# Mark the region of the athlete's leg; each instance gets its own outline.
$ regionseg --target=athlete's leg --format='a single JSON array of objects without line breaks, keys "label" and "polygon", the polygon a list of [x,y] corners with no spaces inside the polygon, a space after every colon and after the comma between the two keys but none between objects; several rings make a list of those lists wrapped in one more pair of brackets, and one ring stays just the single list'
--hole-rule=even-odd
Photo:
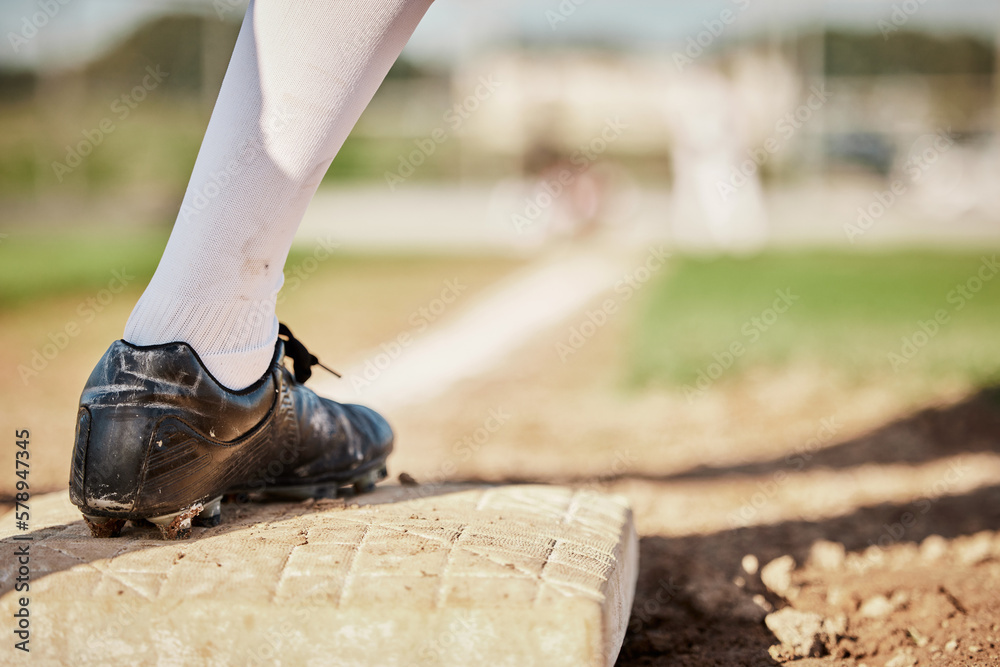
[{"label": "athlete's leg", "polygon": [[308,204],[329,165],[430,4],[430,0],[252,0],[248,10],[169,243],[154,276],[127,323],[124,340],[141,346],[178,341],[190,343],[219,382],[234,390],[246,387],[260,378],[271,360],[278,331],[274,301],[283,281],[283,268],[293,237]]},{"label": "athlete's leg", "polygon": [[[363,491],[384,477],[394,438],[390,425],[373,410],[323,399],[303,385],[315,358],[292,337],[280,345],[274,307],[292,237],[325,171],[428,6],[431,0],[252,0],[172,234],[157,272],[129,320],[124,340],[113,343],[90,376],[81,396],[70,482],[70,499],[80,508],[95,536],[116,537],[127,520],[152,520],[169,539],[189,535],[193,523],[214,524],[221,520],[221,499],[225,494],[258,491],[312,498],[346,486]],[[283,365],[285,353],[294,360],[294,375]]]}]

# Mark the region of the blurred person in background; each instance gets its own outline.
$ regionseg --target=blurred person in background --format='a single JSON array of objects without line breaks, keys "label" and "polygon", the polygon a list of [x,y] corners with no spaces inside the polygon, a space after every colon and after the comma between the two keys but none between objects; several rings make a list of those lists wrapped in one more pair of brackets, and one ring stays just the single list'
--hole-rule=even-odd
[{"label": "blurred person in background", "polygon": [[674,80],[669,87],[668,106],[665,115],[674,148],[672,154],[675,175],[674,234],[676,241],[685,247],[708,248],[734,254],[745,254],[759,251],[768,241],[768,225],[760,173],[753,162],[750,170],[741,170],[741,162],[746,160],[747,141],[745,123],[740,117],[747,107],[739,98],[735,84],[713,68],[693,67],[684,74],[683,85]]}]

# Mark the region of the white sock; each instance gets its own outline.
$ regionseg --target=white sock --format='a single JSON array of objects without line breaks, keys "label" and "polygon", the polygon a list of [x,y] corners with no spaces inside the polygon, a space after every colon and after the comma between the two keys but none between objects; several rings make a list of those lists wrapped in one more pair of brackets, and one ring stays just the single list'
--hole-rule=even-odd
[{"label": "white sock", "polygon": [[233,390],[249,386],[264,374],[272,357],[278,329],[274,302],[283,282],[283,268],[294,235],[307,206],[328,167],[426,11],[432,0],[251,0],[175,225],[155,274],[127,322],[124,339],[139,346],[181,341],[192,345],[216,379]]}]

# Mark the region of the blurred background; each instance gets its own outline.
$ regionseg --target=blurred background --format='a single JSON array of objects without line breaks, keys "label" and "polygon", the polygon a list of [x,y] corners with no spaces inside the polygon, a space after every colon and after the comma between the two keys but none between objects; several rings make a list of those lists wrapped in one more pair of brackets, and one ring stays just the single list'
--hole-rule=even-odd
[{"label": "blurred background", "polygon": [[[520,0],[500,3],[437,0],[337,157],[307,215],[288,265],[279,314],[322,360],[348,370],[346,381],[320,383],[328,393],[390,407],[400,436],[395,468],[423,481],[536,481],[596,485],[630,497],[643,539],[643,574],[622,664],[707,664],[722,655],[782,662],[763,615],[787,605],[849,616],[854,640],[835,639],[823,650],[880,664],[958,641],[959,650],[992,646],[977,628],[994,628],[1000,500],[1000,408],[995,387],[1000,369],[1000,187],[1000,6],[994,0],[704,0]],[[98,357],[121,332],[166,243],[247,5],[239,0],[5,0],[0,10],[0,338],[2,433],[30,427],[38,491],[65,489],[78,393]],[[857,612],[863,600],[902,588],[889,572],[901,562],[916,569],[905,586],[914,617],[890,621]],[[761,581],[756,565],[789,554],[812,594],[799,597]],[[944,540],[935,558],[959,558],[965,570],[918,569],[919,548],[934,535]],[[944,585],[967,588],[962,621],[942,630]],[[0,445],[0,490],[13,490],[13,442]],[[894,523],[924,500],[929,508],[898,535]],[[973,537],[986,544],[983,558],[963,555]]]}]

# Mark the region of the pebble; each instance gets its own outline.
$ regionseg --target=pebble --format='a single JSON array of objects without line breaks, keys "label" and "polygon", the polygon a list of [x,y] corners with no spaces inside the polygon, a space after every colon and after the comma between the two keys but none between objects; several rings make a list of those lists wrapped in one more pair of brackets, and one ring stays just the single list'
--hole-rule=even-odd
[{"label": "pebble", "polygon": [[917,658],[908,653],[904,649],[900,649],[885,665],[885,667],[912,667],[918,663]]},{"label": "pebble", "polygon": [[792,556],[787,554],[771,561],[762,568],[760,573],[762,581],[767,588],[776,594],[787,598],[791,590],[791,574],[795,566],[795,562]]},{"label": "pebble", "polygon": [[742,568],[747,574],[752,575],[756,574],[759,566],[759,562],[756,556],[752,554],[748,554],[743,557],[741,564]]},{"label": "pebble", "polygon": [[788,648],[798,657],[818,657],[826,651],[823,641],[823,617],[816,613],[799,611],[790,607],[766,615],[765,624],[783,645]]},{"label": "pebble", "polygon": [[914,561],[919,560],[920,556],[919,547],[913,543],[896,544],[891,552],[891,568],[897,571],[904,570],[912,566]]},{"label": "pebble", "polygon": [[895,609],[898,609],[909,603],[910,597],[908,593],[902,590],[897,590],[889,600]]},{"label": "pebble", "polygon": [[993,548],[993,544],[992,533],[984,531],[963,539],[956,540],[955,549],[958,553],[958,560],[964,564],[969,565],[974,565],[983,562],[992,556]]},{"label": "pebble", "polygon": [[[921,633],[918,629],[914,627],[910,627],[908,630],[909,635],[913,640],[916,645],[921,648],[925,647],[929,642],[928,638]],[[934,650],[932,646],[932,651]]]},{"label": "pebble", "polygon": [[946,554],[948,546],[947,541],[939,535],[930,535],[921,542],[920,549],[920,556],[923,561],[928,562],[936,561]]},{"label": "pebble", "polygon": [[823,631],[831,640],[835,640],[839,637],[846,635],[848,623],[847,614],[839,614],[835,616],[825,619],[823,623]]},{"label": "pebble", "polygon": [[957,649],[958,643],[957,639],[951,639],[946,643],[944,647],[945,651],[954,651]]},{"label": "pebble", "polygon": [[865,565],[865,569],[869,569],[877,566],[881,567],[885,565],[886,560],[885,551],[880,547],[876,545],[871,545],[861,554],[862,558]]},{"label": "pebble", "polygon": [[842,543],[824,540],[818,540],[811,546],[809,558],[810,563],[823,570],[838,570],[843,566],[846,558],[846,549]]},{"label": "pebble", "polygon": [[858,612],[863,616],[871,618],[881,618],[890,615],[895,609],[894,605],[883,595],[877,595],[863,602]]},{"label": "pebble", "polygon": [[748,594],[722,579],[692,579],[693,596],[691,601],[700,612],[710,616],[720,615],[724,610],[727,615],[735,619],[759,622],[766,616],[766,611],[754,603]]}]

